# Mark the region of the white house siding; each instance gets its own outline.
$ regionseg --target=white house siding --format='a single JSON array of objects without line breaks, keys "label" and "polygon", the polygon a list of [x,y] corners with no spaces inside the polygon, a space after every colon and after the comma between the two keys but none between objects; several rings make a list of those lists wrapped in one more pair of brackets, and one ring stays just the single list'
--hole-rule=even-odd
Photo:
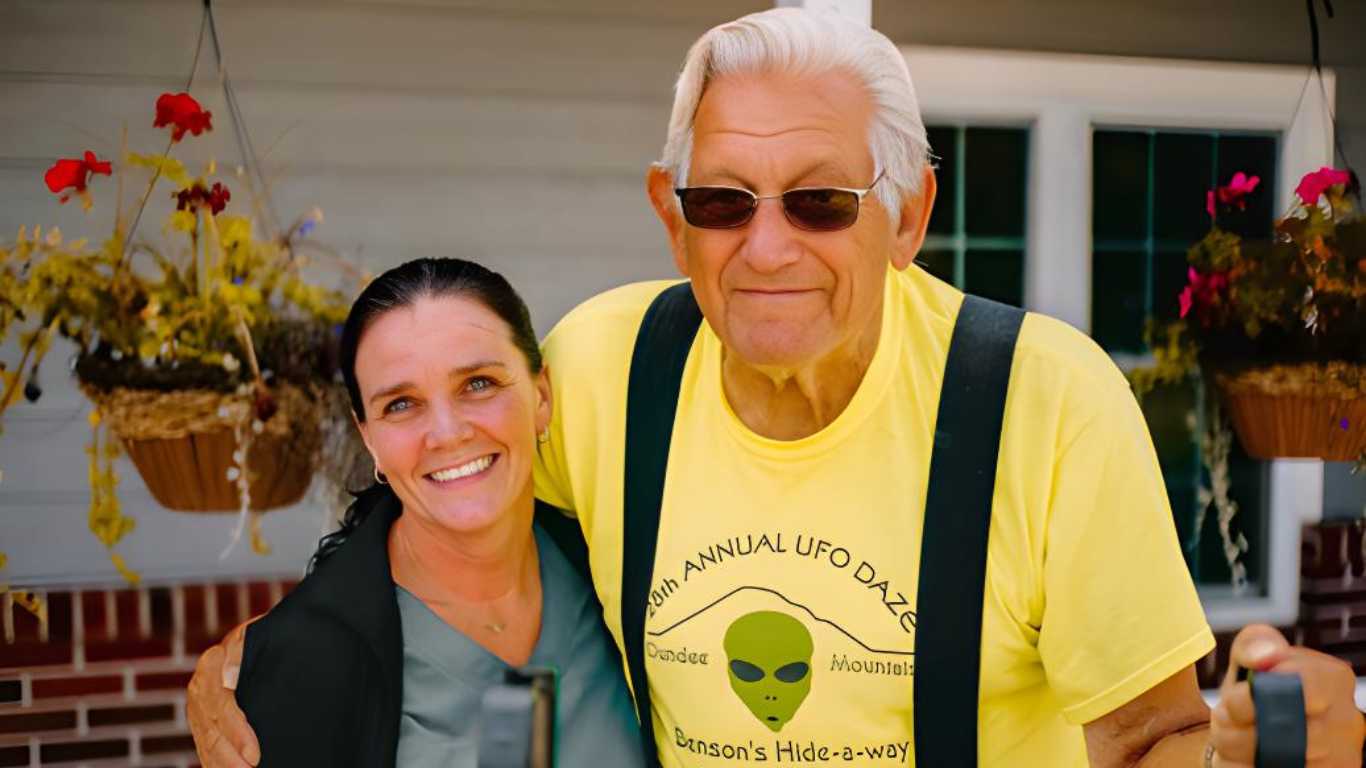
[{"label": "white house siding", "polygon": [[[688,45],[711,24],[771,5],[767,2],[586,0],[219,0],[215,5],[229,70],[283,219],[319,205],[327,217],[317,236],[375,270],[423,255],[473,258],[505,273],[525,296],[542,333],[578,301],[616,283],[671,275],[668,253],[643,191],[645,169],[661,147],[673,81]],[[127,123],[131,148],[155,152],[165,139],[150,126],[155,96],[184,86],[199,25],[199,0],[0,0],[0,237],[11,238],[20,225],[59,224],[68,237],[106,233],[112,216],[113,184],[95,181],[96,208],[87,216],[76,204],[58,207],[40,179],[52,159],[93,148],[103,157],[118,156],[120,127]],[[1268,0],[1192,3],[965,0],[939,3],[874,0],[874,24],[902,43],[1289,62],[1308,51],[1301,6]],[[57,345],[46,362],[43,400],[10,409],[0,446],[0,548],[11,560],[1,577],[14,583],[103,582],[115,574],[100,546],[85,529],[85,403],[63,372],[71,349]],[[318,533],[322,514],[308,506],[268,514],[265,529],[276,554],[257,558],[242,547],[224,562],[216,558],[233,524],[228,516],[184,516],[157,508],[127,464],[120,496],[140,527],[119,549],[148,579],[298,572]],[[1366,156],[1366,97],[1359,39],[1364,10],[1339,2],[1340,19],[1324,25],[1328,63],[1336,65],[1343,133],[1353,154]],[[207,44],[194,93],[214,112],[215,133],[184,144],[183,157],[232,165],[237,158]],[[156,236],[168,202],[159,196],[141,229]]]}]

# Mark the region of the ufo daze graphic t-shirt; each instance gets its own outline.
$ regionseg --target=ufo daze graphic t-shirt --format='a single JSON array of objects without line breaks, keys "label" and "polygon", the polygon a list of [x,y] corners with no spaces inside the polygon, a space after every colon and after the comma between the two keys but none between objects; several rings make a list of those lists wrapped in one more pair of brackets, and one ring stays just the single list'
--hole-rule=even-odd
[{"label": "ufo daze graphic t-shirt", "polygon": [[[914,266],[905,272],[888,270],[882,332],[869,370],[845,412],[823,430],[805,439],[778,442],[754,434],[734,415],[722,391],[720,341],[705,323],[689,353],[672,443],[644,637],[660,758],[665,766],[913,766],[912,702],[919,550],[932,438],[947,348],[962,295]],[[983,765],[1087,765],[1081,725],[1112,711],[1203,656],[1214,644],[1179,549],[1165,491],[1146,425],[1122,375],[1088,338],[1060,322],[1030,314],[1022,328],[1011,376],[989,544],[984,620],[980,758]],[[648,304],[668,283],[629,285],[594,298],[563,319],[544,344],[554,389],[555,419],[537,468],[537,496],[576,513],[589,544],[594,584],[619,647],[623,458],[627,379],[636,330]]]}]

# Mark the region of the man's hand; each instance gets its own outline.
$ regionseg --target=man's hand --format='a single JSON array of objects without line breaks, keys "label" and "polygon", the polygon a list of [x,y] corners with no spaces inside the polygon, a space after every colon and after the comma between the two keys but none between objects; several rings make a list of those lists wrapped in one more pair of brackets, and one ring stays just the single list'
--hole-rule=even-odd
[{"label": "man's hand", "polygon": [[1218,768],[1253,768],[1256,751],[1256,717],[1250,684],[1236,680],[1237,667],[1259,672],[1295,673],[1301,677],[1305,702],[1307,734],[1306,767],[1311,768],[1332,768],[1361,765],[1363,739],[1366,735],[1366,724],[1354,701],[1356,678],[1352,667],[1343,661],[1316,651],[1292,646],[1273,628],[1263,625],[1253,625],[1243,629],[1234,640],[1229,671],[1221,687],[1220,699],[1211,716],[1210,739],[1216,750],[1214,765]]},{"label": "man's hand", "polygon": [[198,661],[187,692],[187,716],[199,759],[204,768],[248,768],[260,762],[260,748],[254,733],[236,703],[234,694],[242,657],[247,622],[230,631],[220,643],[204,652]]}]

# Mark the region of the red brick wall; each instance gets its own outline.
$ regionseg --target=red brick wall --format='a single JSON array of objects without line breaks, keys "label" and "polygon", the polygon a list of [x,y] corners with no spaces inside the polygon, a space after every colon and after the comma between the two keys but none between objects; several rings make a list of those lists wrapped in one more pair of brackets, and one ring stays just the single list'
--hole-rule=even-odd
[{"label": "red brick wall", "polygon": [[1366,559],[1363,552],[1363,525],[1354,523],[1306,527],[1302,543],[1302,567],[1300,624],[1305,643],[1333,654],[1353,664],[1359,676],[1366,674]]},{"label": "red brick wall", "polygon": [[46,624],[14,603],[10,594],[0,598],[0,767],[61,765],[98,767],[133,766],[180,768],[197,765],[184,714],[185,689],[198,654],[245,618],[266,611],[295,584],[291,579],[243,583],[179,584],[138,588],[98,588],[40,593],[49,604]]}]

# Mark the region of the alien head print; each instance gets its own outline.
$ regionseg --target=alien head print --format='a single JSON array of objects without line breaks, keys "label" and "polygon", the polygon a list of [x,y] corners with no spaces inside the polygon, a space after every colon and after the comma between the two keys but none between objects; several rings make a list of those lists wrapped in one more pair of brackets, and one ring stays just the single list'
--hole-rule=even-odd
[{"label": "alien head print", "polygon": [[811,664],[814,647],[811,634],[801,622],[786,614],[773,611],[759,611],[740,616],[726,631],[724,642],[729,679],[733,691],[757,719],[775,733],[780,731],[794,716],[811,690]]}]

